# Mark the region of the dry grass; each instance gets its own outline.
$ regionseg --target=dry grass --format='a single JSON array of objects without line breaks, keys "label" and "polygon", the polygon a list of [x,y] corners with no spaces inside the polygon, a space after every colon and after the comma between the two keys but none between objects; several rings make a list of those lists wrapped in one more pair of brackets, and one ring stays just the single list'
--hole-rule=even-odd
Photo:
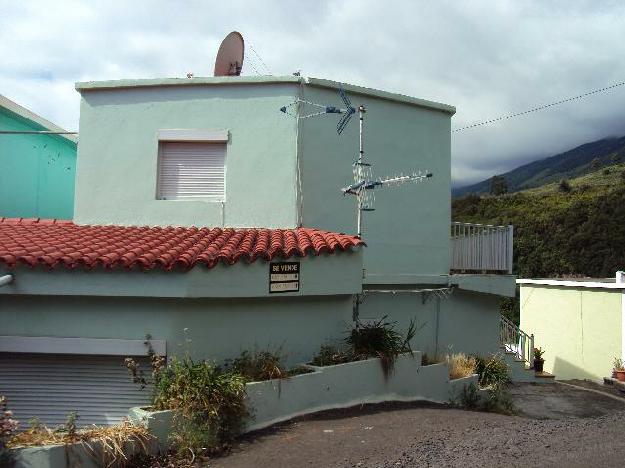
[{"label": "dry grass", "polygon": [[149,445],[153,437],[145,427],[133,424],[127,420],[117,425],[106,427],[100,427],[94,426],[82,429],[73,434],[57,429],[53,430],[39,424],[35,425],[27,430],[17,434],[10,439],[7,446],[12,449],[27,447],[49,445],[64,445],[79,443],[85,446],[89,454],[98,462],[98,466],[110,467],[115,466],[123,466],[129,462],[128,448],[132,447],[132,455],[149,453]]},{"label": "dry grass", "polygon": [[446,359],[449,369],[450,379],[452,380],[460,378],[467,377],[476,373],[477,360],[472,356],[468,356],[462,353],[455,353],[457,354],[447,355]]}]

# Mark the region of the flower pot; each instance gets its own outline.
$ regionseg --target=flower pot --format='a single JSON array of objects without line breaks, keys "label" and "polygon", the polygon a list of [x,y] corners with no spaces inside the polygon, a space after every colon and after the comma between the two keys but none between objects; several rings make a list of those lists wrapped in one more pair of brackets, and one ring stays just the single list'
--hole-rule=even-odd
[{"label": "flower pot", "polygon": [[622,381],[620,382],[625,382],[625,370],[617,370],[615,371],[617,380]]},{"label": "flower pot", "polygon": [[535,372],[543,372],[544,360],[545,359],[535,359],[534,362],[534,368]]}]

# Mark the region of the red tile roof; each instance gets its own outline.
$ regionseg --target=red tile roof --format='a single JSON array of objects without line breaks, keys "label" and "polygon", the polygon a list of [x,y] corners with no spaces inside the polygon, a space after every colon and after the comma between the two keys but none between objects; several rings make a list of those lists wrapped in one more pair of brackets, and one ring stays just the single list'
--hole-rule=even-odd
[{"label": "red tile roof", "polygon": [[175,268],[189,269],[200,263],[211,269],[220,262],[231,265],[242,259],[252,263],[257,259],[271,260],[277,257],[285,258],[343,251],[364,244],[358,237],[308,228],[287,229],[233,228],[157,227],[136,227],[77,225],[70,221],[9,218],[0,218],[0,263],[12,268],[21,263],[33,267],[39,265],[51,268],[62,266],[69,268],[114,267],[171,270]]}]

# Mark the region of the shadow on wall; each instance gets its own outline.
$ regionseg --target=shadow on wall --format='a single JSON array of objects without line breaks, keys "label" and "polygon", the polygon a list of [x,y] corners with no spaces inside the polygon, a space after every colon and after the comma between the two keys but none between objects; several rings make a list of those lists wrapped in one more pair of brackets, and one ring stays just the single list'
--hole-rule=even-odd
[{"label": "shadow on wall", "polygon": [[[609,370],[604,371],[605,375],[599,375],[602,373],[602,369],[598,369],[596,365],[592,368],[583,368],[566,360],[556,356],[550,369],[548,366],[548,361],[545,366],[545,370],[555,375],[558,380],[577,379],[602,380],[605,377],[609,377],[611,373]],[[606,368],[610,369],[610,363],[606,363]]]}]

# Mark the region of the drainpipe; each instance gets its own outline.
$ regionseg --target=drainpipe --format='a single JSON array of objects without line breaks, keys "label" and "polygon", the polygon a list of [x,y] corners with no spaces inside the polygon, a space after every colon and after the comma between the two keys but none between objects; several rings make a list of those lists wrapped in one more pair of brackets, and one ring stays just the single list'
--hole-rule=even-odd
[{"label": "drainpipe", "polygon": [[13,275],[8,275],[0,276],[0,287],[10,284],[13,280]]}]

